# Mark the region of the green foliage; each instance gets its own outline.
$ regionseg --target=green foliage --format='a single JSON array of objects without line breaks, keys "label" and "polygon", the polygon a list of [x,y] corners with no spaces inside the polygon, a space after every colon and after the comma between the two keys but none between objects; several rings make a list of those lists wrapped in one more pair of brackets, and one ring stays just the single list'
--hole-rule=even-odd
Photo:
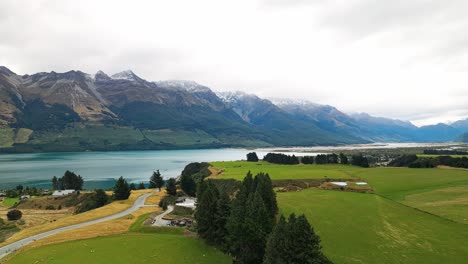
[{"label": "green foliage", "polygon": [[199,192],[200,196],[198,198],[198,204],[195,213],[195,218],[197,222],[197,230],[200,237],[204,239],[210,244],[215,244],[215,242],[218,238],[216,237],[217,233],[218,226],[215,225],[215,221],[217,214],[217,205],[220,195],[218,190],[210,180],[206,181],[202,181],[200,184],[200,189],[204,191]]},{"label": "green foliage", "polygon": [[130,183],[129,187],[130,187],[131,190],[136,190],[136,187],[134,183]]},{"label": "green foliage", "polygon": [[53,189],[58,190],[72,189],[75,190],[82,190],[83,184],[84,183],[83,178],[79,175],[77,175],[73,172],[67,170],[61,178],[57,178],[55,175],[52,179],[52,185]]},{"label": "green foliage", "polygon": [[299,164],[299,159],[294,155],[292,155],[292,156],[280,153],[268,153],[268,154],[264,156],[263,160],[271,163],[282,164]]},{"label": "green foliage", "polygon": [[353,155],[352,157],[351,164],[355,166],[364,167],[362,168],[367,168],[369,167],[369,163],[367,158],[360,154],[358,155]]},{"label": "green foliage", "polygon": [[[271,182],[267,174],[259,174],[253,179],[250,171],[244,179],[241,187],[231,205],[231,214],[227,220],[226,227],[228,232],[227,241],[227,249],[233,257],[235,262],[242,263],[260,263],[263,259],[267,236],[271,232],[274,221],[274,212],[270,211],[276,202],[276,197],[265,191],[269,181]],[[267,199],[275,199],[273,202]]]},{"label": "green foliage", "polygon": [[202,163],[194,162],[196,163],[191,163],[187,165],[184,169],[181,174],[180,183],[181,189],[187,194],[191,196],[196,196],[197,188],[197,184],[204,180],[203,179],[211,174],[208,168],[211,165],[208,163]]},{"label": "green foliage", "polygon": [[155,171],[153,171],[152,177],[151,175],[149,183],[149,188],[156,188],[161,189],[164,184],[164,181],[159,170]]},{"label": "green foliage", "polygon": [[127,200],[130,195],[131,191],[129,186],[126,180],[121,176],[116,182],[114,188],[113,187],[114,196],[116,200]]},{"label": "green foliage", "polygon": [[259,160],[258,156],[257,156],[256,152],[251,152],[247,154],[247,161],[252,162],[258,162]]},{"label": "green foliage", "polygon": [[347,163],[348,165],[348,158],[345,154],[341,153],[339,154],[340,164],[346,165]]},{"label": "green foliage", "polygon": [[162,209],[167,210],[168,206],[171,205],[175,204],[175,202],[177,198],[174,196],[168,195],[161,199],[159,203],[159,207],[164,208]]},{"label": "green foliage", "polygon": [[9,211],[8,210],[7,216],[8,220],[13,221],[13,220],[17,220],[21,219],[22,215],[23,215],[21,211],[17,209],[13,209]]},{"label": "green foliage", "polygon": [[312,156],[304,156],[301,158],[301,162],[304,164],[314,164],[314,157]]},{"label": "green foliage", "polygon": [[138,189],[141,190],[146,189],[144,182],[140,182],[138,186]]},{"label": "green foliage", "polygon": [[176,180],[173,178],[169,178],[166,184],[166,190],[169,196],[170,195],[175,196],[177,193]]},{"label": "green foliage", "polygon": [[308,263],[313,264],[325,264],[332,263],[321,253],[320,238],[315,233],[313,229],[304,215],[302,215],[296,218],[295,214],[291,214],[287,222],[282,215],[280,218],[268,240],[266,250],[264,261],[265,264]]},{"label": "green foliage", "polygon": [[110,197],[106,194],[104,190],[100,189],[97,189],[93,194],[87,195],[85,200],[80,203],[80,205],[76,208],[75,213],[81,213],[95,209],[101,207],[105,205],[110,201]]},{"label": "green foliage", "polygon": [[398,157],[390,162],[389,162],[388,166],[391,167],[406,167],[410,165],[410,164],[414,162],[418,159],[417,155],[413,154],[409,154],[411,155],[403,155],[399,157]]}]

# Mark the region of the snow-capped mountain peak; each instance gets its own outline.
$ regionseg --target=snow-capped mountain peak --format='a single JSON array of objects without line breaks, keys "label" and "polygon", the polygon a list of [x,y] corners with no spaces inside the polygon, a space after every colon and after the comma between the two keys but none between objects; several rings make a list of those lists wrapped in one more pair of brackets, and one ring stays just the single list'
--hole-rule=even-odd
[{"label": "snow-capped mountain peak", "polygon": [[124,80],[135,81],[139,79],[139,78],[133,71],[129,70],[127,70],[114,74],[111,76],[109,77],[115,80]]},{"label": "snow-capped mountain peak", "polygon": [[207,92],[211,91],[211,89],[205,86],[199,84],[193,81],[181,80],[168,80],[166,81],[159,81],[155,82],[156,85],[163,88],[170,89],[183,89],[189,92]]}]

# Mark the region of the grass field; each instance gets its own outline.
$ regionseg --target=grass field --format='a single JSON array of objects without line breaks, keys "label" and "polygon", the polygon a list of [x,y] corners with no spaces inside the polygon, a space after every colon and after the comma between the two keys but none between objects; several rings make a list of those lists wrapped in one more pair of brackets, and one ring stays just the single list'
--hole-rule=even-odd
[{"label": "grass field", "polygon": [[468,256],[468,226],[443,219],[394,202],[377,195],[335,191],[328,191],[309,189],[298,192],[279,193],[278,197],[281,213],[288,214],[294,212],[298,214],[304,213],[322,239],[325,253],[335,263],[460,263],[466,263],[466,256]]},{"label": "grass field", "polygon": [[220,264],[225,263],[231,263],[231,259],[227,256],[197,239],[180,235],[164,234],[127,233],[127,234],[95,238],[45,246],[29,250],[24,254],[20,254],[12,258],[8,263],[13,264],[45,263],[49,264],[60,263],[76,264],[87,263],[111,263],[116,264],[121,263],[125,264],[130,263],[134,264],[143,263],[212,263]]},{"label": "grass field", "polygon": [[366,180],[374,190],[376,194],[364,194],[348,192],[309,189],[297,192],[278,193],[278,200],[281,212],[288,214],[292,212],[306,215],[322,238],[325,253],[336,263],[465,263],[468,255],[468,227],[466,219],[468,218],[468,171],[456,169],[371,168],[365,169],[351,166],[333,165],[277,165],[265,163],[229,162],[212,162],[213,167],[225,170],[216,178],[229,178],[242,179],[246,171],[251,170],[254,174],[261,171],[268,172],[273,179],[323,178],[325,175],[331,178],[343,178],[356,177]]},{"label": "grass field", "polygon": [[255,175],[256,173],[263,172],[269,173],[270,177],[274,180],[293,179],[322,179],[327,177],[329,178],[342,179],[351,178],[356,174],[364,169],[359,167],[343,165],[280,165],[261,161],[257,162],[236,161],[234,162],[210,162],[216,169],[225,171],[219,175],[219,178],[231,178],[239,180],[243,179],[248,171],[250,171]]},{"label": "grass field", "polygon": [[11,198],[5,197],[3,200],[3,205],[7,207],[10,207],[15,205],[15,204],[19,202],[19,198]]},{"label": "grass field", "polygon": [[153,190],[145,189],[147,190],[140,190],[132,191],[132,193],[128,200],[122,201],[115,201],[105,206],[83,213],[76,215],[71,215],[58,219],[55,221],[27,228],[22,229],[20,232],[16,233],[4,242],[0,244],[0,246],[40,233],[65,226],[71,225],[92,220],[117,213],[123,211],[131,206],[138,196]]}]

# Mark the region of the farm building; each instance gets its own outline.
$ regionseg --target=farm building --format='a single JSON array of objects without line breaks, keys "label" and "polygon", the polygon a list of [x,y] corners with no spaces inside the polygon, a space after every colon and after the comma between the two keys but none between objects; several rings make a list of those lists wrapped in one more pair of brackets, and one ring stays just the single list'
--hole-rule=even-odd
[{"label": "farm building", "polygon": [[52,193],[52,196],[63,196],[72,194],[76,193],[76,191],[72,189],[68,189],[66,190],[57,190]]}]

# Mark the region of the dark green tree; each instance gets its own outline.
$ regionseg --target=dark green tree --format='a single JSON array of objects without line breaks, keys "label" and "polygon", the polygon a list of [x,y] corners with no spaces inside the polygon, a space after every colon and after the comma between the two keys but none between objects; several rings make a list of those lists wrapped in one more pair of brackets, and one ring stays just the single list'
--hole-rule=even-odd
[{"label": "dark green tree", "polygon": [[167,194],[174,196],[177,194],[176,180],[173,178],[169,178],[166,185],[166,190]]},{"label": "dark green tree", "polygon": [[288,228],[286,220],[282,214],[279,220],[272,232],[269,236],[267,242],[265,251],[264,262],[266,264],[280,264],[289,263],[287,259],[287,236]]},{"label": "dark green tree", "polygon": [[206,240],[208,244],[215,244],[217,239],[216,238],[216,227],[215,223],[217,208],[217,204],[219,197],[219,192],[214,184],[210,181],[204,181],[199,184],[206,186],[198,199],[199,200],[196,209],[195,214],[195,218],[197,223],[197,227],[198,235],[202,238]]},{"label": "dark green tree", "polygon": [[139,190],[146,189],[144,182],[140,182],[138,186],[138,188]]},{"label": "dark green tree", "polygon": [[340,163],[342,164],[346,164],[344,165],[348,164],[348,159],[346,155],[342,153],[339,154],[340,159]]},{"label": "dark green tree", "polygon": [[330,264],[331,262],[321,253],[320,238],[315,233],[304,215],[297,217],[293,214],[291,214],[287,222],[282,215],[280,219],[268,239],[264,261],[265,264],[301,263],[312,264]]},{"label": "dark green tree", "polygon": [[247,161],[250,162],[258,162],[259,160],[258,156],[257,156],[256,152],[251,152],[247,154]]},{"label": "dark green tree", "polygon": [[59,185],[59,181],[57,177],[55,176],[53,176],[52,181],[52,187],[54,190],[58,190],[60,188]]},{"label": "dark green tree", "polygon": [[17,220],[21,219],[22,215],[22,212],[20,210],[16,209],[11,209],[13,210],[8,211],[7,215],[7,219],[11,221],[16,220]]},{"label": "dark green tree", "polygon": [[150,176],[149,188],[158,188],[160,191],[163,185],[164,185],[164,181],[159,170],[158,169],[155,173],[153,170],[153,173],[151,177]]},{"label": "dark green tree", "polygon": [[100,189],[96,189],[98,190],[95,190],[95,200],[97,209],[99,207],[101,207],[108,203],[108,197],[104,190]]},{"label": "dark green tree", "polygon": [[219,198],[217,204],[214,223],[215,229],[214,243],[224,250],[227,250],[227,243],[226,239],[228,235],[227,227],[227,223],[230,213],[230,199],[226,191],[222,191],[224,192],[220,192]]},{"label": "dark green tree", "polygon": [[114,196],[116,200],[127,200],[130,195],[131,191],[129,185],[125,179],[121,176],[116,182],[114,188],[113,187]]},{"label": "dark green tree", "polygon": [[268,174],[260,173],[258,174],[257,174],[254,180],[255,184],[255,188],[257,192],[259,192],[264,202],[265,206],[267,210],[270,215],[270,218],[274,218],[278,211],[278,207],[276,199],[276,193],[274,192],[271,180]]},{"label": "dark green tree", "polygon": [[195,196],[197,191],[197,186],[192,176],[188,174],[182,174],[180,180],[180,186],[183,191],[188,195],[193,196]]},{"label": "dark green tree", "polygon": [[131,183],[129,186],[131,190],[136,190],[136,187],[134,183]]}]

